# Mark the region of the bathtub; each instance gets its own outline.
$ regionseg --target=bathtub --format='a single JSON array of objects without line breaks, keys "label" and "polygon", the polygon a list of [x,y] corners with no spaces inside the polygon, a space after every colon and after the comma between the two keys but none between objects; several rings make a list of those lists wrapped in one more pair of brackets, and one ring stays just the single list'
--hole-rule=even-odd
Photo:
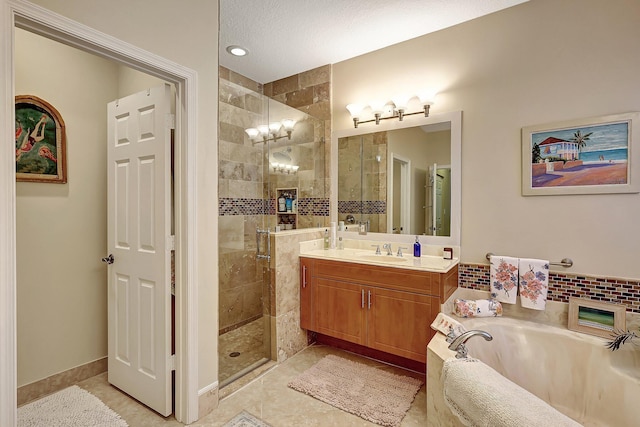
[{"label": "bathtub", "polygon": [[[469,319],[464,321],[464,328],[485,330],[494,336],[493,341],[488,342],[480,337],[472,337],[467,343],[470,357],[478,358],[505,377],[542,399],[561,412],[587,427],[620,427],[640,425],[640,348],[628,343],[613,353],[604,346],[605,339],[575,332],[563,328],[504,317]],[[454,356],[454,352],[450,351],[443,335],[437,333],[429,344],[427,355],[427,404],[428,426],[458,426],[462,425],[444,403],[441,373],[444,359]]]}]

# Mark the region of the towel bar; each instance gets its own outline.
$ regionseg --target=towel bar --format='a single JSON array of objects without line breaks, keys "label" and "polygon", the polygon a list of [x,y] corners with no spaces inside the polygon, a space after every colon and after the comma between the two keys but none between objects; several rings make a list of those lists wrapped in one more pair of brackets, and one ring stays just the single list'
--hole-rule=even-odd
[{"label": "towel bar", "polygon": [[[559,266],[561,266],[565,268],[569,268],[573,266],[573,262],[571,259],[567,258],[563,258],[560,262],[549,262],[550,265]],[[490,252],[486,254],[487,261],[491,259],[489,258],[494,254]]]}]

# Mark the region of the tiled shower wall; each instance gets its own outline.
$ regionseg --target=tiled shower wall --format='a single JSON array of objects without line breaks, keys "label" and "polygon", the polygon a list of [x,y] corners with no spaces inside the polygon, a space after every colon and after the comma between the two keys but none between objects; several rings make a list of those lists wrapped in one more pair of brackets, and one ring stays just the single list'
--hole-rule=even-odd
[{"label": "tiled shower wall", "polygon": [[387,132],[377,132],[369,134],[342,138],[338,141],[338,221],[344,221],[349,226],[346,220],[347,215],[353,215],[356,221],[369,221],[370,231],[385,233],[387,228],[387,207],[386,203],[387,185]]},{"label": "tiled shower wall", "polygon": [[268,287],[264,293],[263,285],[264,261],[256,261],[256,243],[255,232],[264,211],[262,172],[263,164],[262,147],[246,143],[244,129],[263,117],[265,106],[261,94],[262,88],[259,84],[236,73],[221,67],[219,85],[219,258],[220,334],[233,329],[262,316],[269,306],[268,302],[263,303],[263,294],[267,299],[269,295]]},{"label": "tiled shower wall", "polygon": [[[269,172],[268,155],[264,150],[263,143],[253,145],[243,130],[268,121],[268,102],[262,94],[313,116],[297,124],[290,142],[281,141],[291,146],[300,169],[296,175],[270,174],[268,194],[275,194],[275,188],[297,187],[300,191],[298,195],[298,229],[328,224],[329,212],[329,138],[323,139],[324,135],[330,135],[330,104],[329,93],[331,73],[330,65],[263,85],[222,67],[219,71],[219,195],[220,334],[233,329],[269,313],[272,304],[269,300],[269,275],[265,261],[256,261],[256,228],[275,227],[275,200],[265,200],[265,177]],[[264,223],[262,215],[269,212]]]},{"label": "tiled shower wall", "polygon": [[[305,228],[328,225],[329,212],[330,170],[331,104],[330,94],[331,86],[331,65],[326,65],[301,73],[297,74],[265,84],[263,90],[264,95],[283,104],[301,111],[318,120],[313,123],[313,128],[306,131],[313,131],[313,143],[307,143],[295,147],[302,151],[298,156],[300,164],[300,170],[297,177],[286,175],[272,175],[270,191],[274,192],[276,188],[298,187],[300,191],[298,205],[299,210],[298,221],[298,228]],[[324,142],[318,143],[321,138]],[[297,128],[293,135],[298,132]]]}]

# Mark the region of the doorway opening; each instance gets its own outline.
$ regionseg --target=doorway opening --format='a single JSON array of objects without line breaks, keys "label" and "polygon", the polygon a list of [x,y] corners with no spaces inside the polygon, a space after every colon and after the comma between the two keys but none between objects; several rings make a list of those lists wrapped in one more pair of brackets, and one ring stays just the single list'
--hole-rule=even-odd
[{"label": "doorway opening", "polygon": [[[108,247],[107,240],[107,132],[106,103],[131,91],[138,91],[162,84],[161,80],[108,60],[62,44],[25,30],[15,29],[15,41],[16,93],[47,96],[48,101],[64,112],[67,125],[68,149],[65,157],[72,170],[65,185],[28,182],[16,182],[17,310],[17,358],[18,405],[71,384],[56,384],[44,379],[53,375],[84,379],[76,373],[81,366],[89,365],[88,374],[98,374],[100,369],[106,369],[107,323],[106,303],[108,293],[107,266],[100,262]],[[44,140],[35,143],[31,151],[37,153],[48,141]],[[22,117],[20,128],[30,129],[29,117]],[[57,162],[60,158],[50,157],[33,164]],[[74,90],[70,91],[65,82],[74,81]],[[51,351],[46,353],[37,350],[43,345]],[[34,268],[34,263],[45,268]]]},{"label": "doorway opening", "polygon": [[410,204],[411,190],[410,178],[411,164],[411,160],[396,153],[391,153],[390,158],[392,162],[392,172],[389,177],[392,183],[389,188],[389,199],[391,204],[392,214],[389,218],[392,220],[391,229],[393,234],[407,234],[410,232],[411,210]]},{"label": "doorway opening", "polygon": [[[176,254],[176,333],[177,337],[176,362],[176,404],[175,415],[178,420],[187,423],[195,421],[198,416],[197,336],[198,298],[195,276],[197,255],[196,240],[195,180],[196,174],[195,139],[197,124],[194,112],[197,89],[196,73],[192,70],[105,35],[92,29],[28,3],[11,2],[2,11],[4,21],[15,23],[2,28],[3,39],[8,41],[2,44],[0,51],[8,78],[13,78],[16,73],[14,62],[13,45],[15,28],[23,29],[114,61],[160,78],[175,85],[178,103],[182,108],[177,112],[175,173],[176,181],[176,247],[180,249]],[[15,412],[17,377],[15,352],[16,296],[16,281],[15,202],[16,185],[11,153],[7,145],[0,180],[0,209],[8,215],[0,215],[0,229],[6,237],[0,250],[0,263],[2,274],[2,300],[1,343],[6,357],[1,358],[3,379],[0,406],[0,424],[12,426],[15,422]],[[3,128],[8,135],[14,117],[13,84],[7,84],[0,90]]]}]

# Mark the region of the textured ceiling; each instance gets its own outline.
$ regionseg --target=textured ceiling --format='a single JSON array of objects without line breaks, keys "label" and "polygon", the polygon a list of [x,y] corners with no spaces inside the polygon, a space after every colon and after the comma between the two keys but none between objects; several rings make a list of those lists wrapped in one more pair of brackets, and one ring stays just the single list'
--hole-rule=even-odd
[{"label": "textured ceiling", "polygon": [[[457,24],[522,3],[529,0],[220,0],[220,64],[260,83],[266,83],[324,65],[335,63]],[[228,45],[239,45],[249,49],[249,55],[239,58],[231,56],[225,50]]]}]

